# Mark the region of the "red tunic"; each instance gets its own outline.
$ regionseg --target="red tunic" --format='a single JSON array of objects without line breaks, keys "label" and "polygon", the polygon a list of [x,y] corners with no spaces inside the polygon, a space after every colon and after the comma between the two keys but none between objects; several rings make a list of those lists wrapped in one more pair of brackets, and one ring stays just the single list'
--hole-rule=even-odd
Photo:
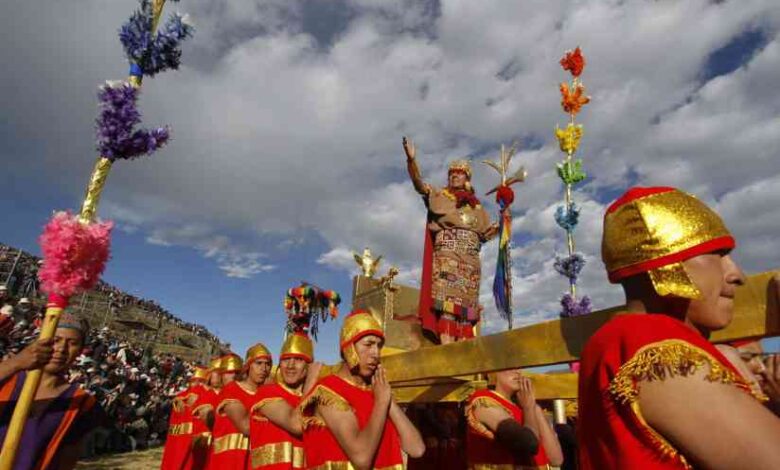
[{"label": "red tunic", "polygon": [[193,393],[191,387],[176,395],[173,399],[168,431],[161,466],[161,470],[190,470],[192,463],[190,453],[192,441],[193,424],[189,406],[187,406],[187,401]]},{"label": "red tunic", "polygon": [[521,424],[524,422],[522,409],[496,392],[485,389],[474,392],[468,399],[466,407],[466,415],[468,426],[466,440],[466,445],[468,468],[473,470],[490,469],[513,469],[517,467],[545,469],[549,468],[549,461],[541,442],[538,451],[535,455],[527,459],[518,459],[509,451],[495,441],[494,433],[482,424],[475,416],[475,410],[479,407],[499,407],[508,412],[513,419]]},{"label": "red tunic", "polygon": [[194,470],[202,470],[207,468],[211,446],[212,434],[206,423],[197,417],[198,412],[202,409],[214,409],[217,397],[217,391],[201,384],[192,387],[192,391],[197,397],[190,413],[192,417],[193,426],[191,460],[191,468]]},{"label": "red tunic", "polygon": [[[315,416],[316,406],[321,405],[334,406],[340,409],[353,411],[362,430],[367,425],[374,403],[373,391],[369,388],[363,388],[349,383],[336,375],[330,375],[321,379],[303,400],[300,405],[303,412],[304,433],[303,437],[307,468],[317,470],[351,468],[349,459],[334,436],[321,419]],[[384,470],[400,470],[404,467],[399,434],[389,417],[385,421],[384,431],[374,461],[374,468]]]},{"label": "red tunic", "polygon": [[218,395],[213,431],[212,449],[209,459],[209,470],[223,469],[240,470],[249,468],[248,452],[249,446],[249,439],[239,431],[225,413],[224,406],[237,403],[242,405],[248,411],[254,402],[254,393],[247,390],[237,381],[232,381],[224,387]]},{"label": "red tunic", "polygon": [[255,404],[251,407],[250,434],[250,457],[252,469],[279,470],[301,469],[305,467],[303,441],[270,421],[262,414],[262,406],[274,401],[286,401],[293,409],[300,404],[301,396],[282,385],[274,383],[260,387],[255,397]]},{"label": "red tunic", "polygon": [[690,468],[684,456],[665,439],[648,425],[642,416],[638,404],[638,382],[647,379],[662,380],[669,376],[686,375],[705,364],[711,369],[708,379],[714,381],[730,383],[749,393],[749,387],[730,363],[717,349],[697,332],[674,318],[659,314],[631,314],[617,316],[604,325],[590,339],[582,352],[579,379],[578,408],[579,412],[577,429],[580,469],[671,469]]}]

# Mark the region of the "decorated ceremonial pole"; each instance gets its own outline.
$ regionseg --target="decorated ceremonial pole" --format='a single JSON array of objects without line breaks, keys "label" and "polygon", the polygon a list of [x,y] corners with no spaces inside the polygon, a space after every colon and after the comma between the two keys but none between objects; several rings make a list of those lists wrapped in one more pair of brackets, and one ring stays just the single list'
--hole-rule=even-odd
[{"label": "decorated ceremonial pole", "polygon": [[[98,95],[101,111],[97,123],[97,148],[100,154],[90,178],[80,213],[76,216],[67,212],[56,212],[46,226],[39,240],[42,248],[44,263],[39,272],[42,288],[48,295],[47,307],[38,340],[47,340],[53,338],[61,315],[71,297],[94,287],[103,271],[109,256],[112,222],[96,220],[99,201],[112,165],[116,159],[131,159],[154,152],[168,141],[169,131],[167,127],[148,130],[134,128],[142,120],[136,106],[139,90],[144,74],[151,76],[168,69],[178,69],[181,53],[180,42],[191,35],[192,29],[179,14],[172,15],[161,32],[156,33],[165,0],[140,0],[141,6],[121,29],[119,35],[130,63],[130,76],[127,82],[108,82],[100,88]],[[12,415],[0,455],[0,470],[12,470],[27,417],[42,377],[42,368],[29,371]]]},{"label": "decorated ceremonial pole", "polygon": [[574,123],[576,116],[584,105],[590,101],[590,97],[585,95],[585,87],[579,79],[586,63],[579,47],[574,50],[566,52],[560,63],[563,68],[571,73],[573,79],[569,82],[560,83],[561,103],[563,109],[569,116],[569,122],[563,130],[556,126],[555,133],[560,148],[566,155],[565,159],[557,165],[557,172],[565,187],[564,205],[557,208],[555,215],[556,222],[566,233],[568,256],[564,257],[556,256],[554,267],[558,273],[567,278],[569,283],[569,292],[563,295],[560,302],[562,307],[561,318],[590,313],[591,303],[588,295],[577,300],[577,283],[578,277],[585,264],[585,260],[582,254],[576,252],[574,231],[578,223],[580,210],[573,200],[573,189],[587,177],[582,168],[582,159],[573,159],[583,133],[583,125]]},{"label": "decorated ceremonial pole", "polygon": [[514,145],[508,150],[502,145],[498,163],[490,161],[483,162],[498,172],[501,179],[500,184],[489,191],[486,195],[496,192],[496,201],[499,205],[499,226],[498,230],[499,240],[497,261],[493,287],[494,300],[499,314],[508,322],[508,329],[513,329],[512,294],[511,251],[511,228],[512,218],[510,206],[514,200],[514,191],[510,188],[513,184],[524,181],[527,176],[525,169],[521,166],[512,176],[508,175],[511,160],[517,150]]}]

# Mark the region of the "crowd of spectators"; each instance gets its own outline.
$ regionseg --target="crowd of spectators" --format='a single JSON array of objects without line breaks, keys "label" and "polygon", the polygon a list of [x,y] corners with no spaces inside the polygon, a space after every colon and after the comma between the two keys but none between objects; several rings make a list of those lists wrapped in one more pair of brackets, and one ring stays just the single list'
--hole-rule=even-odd
[{"label": "crowd of spectators", "polygon": [[[130,451],[158,445],[164,441],[173,396],[186,386],[193,364],[169,354],[152,354],[141,345],[131,343],[118,337],[107,326],[100,329],[92,329],[86,340],[84,348],[71,369],[68,378],[95,396],[103,411],[102,425],[93,429],[83,441],[83,457],[87,458],[101,454]],[[0,360],[7,360],[37,338],[43,315],[42,311],[25,307],[24,302],[14,305],[6,290],[0,287]]]},{"label": "crowd of spectators", "polygon": [[[34,298],[41,295],[37,275],[38,269],[42,260],[25,252],[21,252],[5,244],[0,244],[0,266],[4,265],[6,269],[0,269],[0,272],[7,272],[5,286],[20,298]],[[199,337],[212,342],[218,342],[218,338],[201,325],[187,322],[174,315],[154,301],[131,295],[101,280],[93,289],[97,292],[105,294],[110,298],[113,310],[134,306],[139,308],[148,314],[155,324],[161,321],[170,323]]]},{"label": "crowd of spectators", "polygon": [[[107,327],[93,328],[87,338],[83,350],[70,371],[68,378],[95,396],[103,411],[102,425],[92,429],[83,442],[83,457],[87,458],[101,454],[130,451],[158,445],[164,441],[173,396],[186,385],[194,364],[169,354],[154,354],[148,347],[149,341],[134,341],[117,335]],[[4,360],[16,354],[38,337],[44,314],[44,303],[38,301],[37,269],[39,260],[22,252],[22,256],[0,244],[0,268],[10,269],[1,263],[12,263],[13,269],[10,276],[6,274],[9,284],[0,284],[0,360]],[[184,322],[163,309],[157,303],[129,295],[108,284],[102,283],[96,288],[110,295],[117,308],[135,304],[159,319],[168,321],[211,341],[218,342],[217,338],[201,326]]]}]

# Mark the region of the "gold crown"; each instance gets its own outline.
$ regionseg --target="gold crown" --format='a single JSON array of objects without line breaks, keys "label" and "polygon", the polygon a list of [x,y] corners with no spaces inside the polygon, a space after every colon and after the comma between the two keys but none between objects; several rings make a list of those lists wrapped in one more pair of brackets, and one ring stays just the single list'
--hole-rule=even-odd
[{"label": "gold crown", "polygon": [[245,362],[247,365],[254,360],[260,358],[266,358],[270,361],[272,361],[272,355],[269,349],[265,345],[261,343],[257,343],[249,348],[246,353]]},{"label": "gold crown", "polygon": [[302,358],[307,362],[312,362],[314,357],[313,350],[313,345],[311,339],[303,333],[296,332],[287,336],[280,353],[280,361],[287,358],[296,357]]},{"label": "gold crown", "polygon": [[458,159],[460,160],[455,160],[450,163],[448,168],[448,172],[459,171],[465,172],[467,176],[470,180],[472,175],[471,168],[469,161],[464,159]]},{"label": "gold crown", "polygon": [[340,347],[348,366],[351,368],[356,366],[359,362],[357,352],[354,346],[355,342],[368,335],[374,335],[384,339],[384,334],[381,326],[374,316],[367,312],[362,310],[357,310],[345,318],[340,334]]},{"label": "gold crown", "polygon": [[685,271],[682,261],[703,254],[732,249],[735,245],[734,240],[718,215],[695,197],[673,188],[659,187],[655,188],[632,188],[611,205],[605,214],[602,244],[602,258],[607,269],[610,282],[616,283],[625,278],[647,272],[657,293],[662,296],[670,295],[692,299],[699,298],[701,293]]}]

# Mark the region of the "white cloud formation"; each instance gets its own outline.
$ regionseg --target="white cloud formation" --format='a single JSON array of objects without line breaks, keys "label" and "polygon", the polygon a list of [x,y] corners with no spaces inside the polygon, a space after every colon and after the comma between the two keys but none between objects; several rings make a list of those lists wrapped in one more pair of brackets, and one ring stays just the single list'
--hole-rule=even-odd
[{"label": "white cloud formation", "polygon": [[[354,273],[347,252],[367,246],[401,269],[405,283],[419,278],[425,208],[406,178],[399,138],[406,133],[415,139],[424,176],[433,183],[443,182],[446,160],[457,157],[495,158],[499,144],[519,139],[522,149],[515,159],[529,170],[529,180],[518,187],[514,233],[528,243],[515,248],[515,300],[519,323],[555,316],[566,281],[551,270],[555,253],[563,253],[562,234],[551,217],[563,194],[553,166],[561,158],[551,130],[567,118],[559,109],[557,83],[567,78],[556,62],[564,50],[580,44],[588,60],[583,79],[594,100],[578,118],[586,126],[581,153],[592,180],[575,195],[584,212],[577,233],[578,248],[589,258],[580,285],[599,308],[621,301],[620,290],[607,284],[599,258],[600,226],[606,196],[634,184],[678,185],[717,205],[739,237],[743,263],[748,270],[780,267],[780,257],[772,250],[771,234],[778,230],[777,201],[780,96],[774,90],[780,62],[779,13],[774,1],[708,2],[571,2],[461,1],[425,2],[355,0],[343,3],[352,19],[340,25],[326,48],[302,24],[307,2],[268,1],[189,0],[176,6],[192,15],[199,31],[185,50],[182,70],[145,81],[142,106],[147,124],[172,123],[174,141],[149,161],[117,164],[105,199],[126,212],[113,214],[129,227],[144,230],[152,241],[190,246],[213,258],[226,274],[241,277],[268,270],[271,263],[250,247],[232,242],[234,232],[282,241],[314,233],[327,243],[320,264]],[[19,167],[51,167],[74,195],[79,193],[87,167],[96,85],[125,72],[114,28],[129,14],[130,2],[103,8],[103,2],[83,1],[77,13],[71,5],[53,4],[43,12],[31,2],[0,6],[0,24],[13,43],[0,54],[4,63],[14,63],[0,78],[10,116],[0,133],[8,143],[2,155],[30,155]],[[747,29],[762,29],[768,41],[744,67],[703,83],[702,71],[710,54]],[[483,297],[490,327],[500,328],[490,299],[495,243],[483,250]],[[495,174],[475,163],[475,185],[480,191],[495,185]]]}]

